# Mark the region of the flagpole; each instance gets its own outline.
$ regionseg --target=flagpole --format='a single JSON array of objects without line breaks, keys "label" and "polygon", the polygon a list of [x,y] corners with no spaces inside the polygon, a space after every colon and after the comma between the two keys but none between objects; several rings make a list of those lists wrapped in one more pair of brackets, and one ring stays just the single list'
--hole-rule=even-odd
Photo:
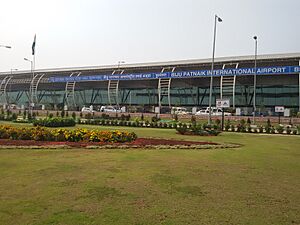
[{"label": "flagpole", "polygon": [[[35,34],[33,43],[32,48],[33,61],[32,76],[31,84],[32,86],[33,82],[35,74],[35,48],[36,38],[36,34]],[[30,111],[31,115],[32,115],[34,105],[33,92],[32,87],[30,90],[30,109],[31,113]]]},{"label": "flagpole", "polygon": [[[33,96],[33,90],[31,87],[31,91],[30,95],[31,101],[30,99],[31,103],[30,102],[31,115],[33,112],[34,103]],[[32,73],[32,77],[31,84],[33,84],[33,82],[35,74],[35,53],[33,56],[33,62]]]}]

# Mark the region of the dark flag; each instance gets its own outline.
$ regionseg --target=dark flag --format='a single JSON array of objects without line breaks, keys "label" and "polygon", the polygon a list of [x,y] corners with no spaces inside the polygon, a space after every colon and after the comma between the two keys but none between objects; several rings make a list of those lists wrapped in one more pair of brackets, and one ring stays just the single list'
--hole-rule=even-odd
[{"label": "dark flag", "polygon": [[36,39],[36,35],[35,33],[34,40],[32,46],[32,55],[35,55],[35,49]]}]

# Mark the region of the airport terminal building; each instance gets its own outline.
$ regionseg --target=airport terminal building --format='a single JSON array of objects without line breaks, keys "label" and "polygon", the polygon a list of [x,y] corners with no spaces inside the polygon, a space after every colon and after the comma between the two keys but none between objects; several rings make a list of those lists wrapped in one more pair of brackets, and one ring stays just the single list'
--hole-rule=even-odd
[{"label": "airport terminal building", "polygon": [[300,106],[300,53],[284,54],[261,55],[257,56],[257,64],[256,71],[254,56],[228,57],[216,58],[213,73],[211,69],[212,60],[210,59],[131,64],[71,68],[49,69],[30,71],[20,71],[4,73],[0,73],[0,105],[14,105],[27,107],[31,105],[38,108],[44,105],[46,109],[60,110],[67,106],[69,110],[80,109],[84,106],[118,105],[119,106],[143,108],[145,112],[153,111],[154,106],[167,109],[176,106],[203,108],[209,106],[210,81],[213,76],[212,101],[213,107],[217,99],[230,99],[231,109],[240,108],[248,114],[253,111],[254,85],[254,77],[256,77],[255,104],[258,110],[272,112],[275,106],[283,106],[299,112]]}]

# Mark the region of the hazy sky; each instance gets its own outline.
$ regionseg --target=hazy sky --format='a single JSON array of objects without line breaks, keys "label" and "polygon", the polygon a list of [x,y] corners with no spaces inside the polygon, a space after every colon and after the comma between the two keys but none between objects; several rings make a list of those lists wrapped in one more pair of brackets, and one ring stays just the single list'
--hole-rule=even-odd
[{"label": "hazy sky", "polygon": [[12,45],[12,49],[0,48],[0,72],[8,71],[12,68],[21,70],[30,68],[30,63],[23,60],[24,56],[31,58],[31,47],[35,32],[37,36],[36,49],[36,68],[46,68],[69,67],[116,64],[121,60],[128,63],[210,58],[212,54],[212,46],[214,14],[218,14],[224,21],[218,25],[216,57],[247,55],[254,54],[254,44],[253,35],[258,35],[258,54],[285,53],[300,52],[300,0],[0,0],[0,44]]}]

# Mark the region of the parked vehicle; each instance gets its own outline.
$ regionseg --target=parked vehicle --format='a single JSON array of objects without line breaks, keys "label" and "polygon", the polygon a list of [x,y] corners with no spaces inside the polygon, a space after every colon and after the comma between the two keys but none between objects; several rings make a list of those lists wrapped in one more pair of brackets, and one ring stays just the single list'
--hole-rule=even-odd
[{"label": "parked vehicle", "polygon": [[94,110],[89,107],[83,107],[81,110],[81,112],[85,112],[90,113],[96,112]]},{"label": "parked vehicle", "polygon": [[120,113],[122,112],[121,109],[117,108],[113,106],[101,106],[100,108],[100,112],[115,113]]},{"label": "parked vehicle", "polygon": [[[222,109],[214,107],[211,107],[211,111],[212,109],[211,114],[213,116],[222,116]],[[209,107],[205,108],[207,109],[203,109],[196,112],[195,115],[209,115]],[[224,116],[231,116],[232,114],[228,112],[224,112]]]},{"label": "parked vehicle", "polygon": [[182,107],[172,107],[171,112],[171,114],[184,115],[190,114],[190,112],[188,112],[186,108]]}]

